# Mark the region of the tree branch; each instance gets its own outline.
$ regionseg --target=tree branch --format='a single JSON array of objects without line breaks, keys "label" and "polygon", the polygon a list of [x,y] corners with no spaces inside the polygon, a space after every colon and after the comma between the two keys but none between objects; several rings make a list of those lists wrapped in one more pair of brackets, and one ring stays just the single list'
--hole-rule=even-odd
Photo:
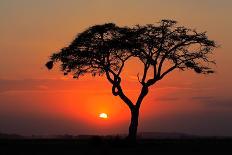
[{"label": "tree branch", "polygon": [[142,79],[140,83],[143,85],[144,85],[146,80],[147,74],[150,64],[147,62],[144,66],[143,76]]},{"label": "tree branch", "polygon": [[143,85],[142,89],[141,90],[140,94],[137,100],[135,107],[138,109],[139,109],[143,99],[144,99],[144,98],[148,93],[148,86],[147,85]]},{"label": "tree branch", "polygon": [[114,84],[114,80],[110,77],[110,75],[108,71],[104,71],[106,72],[106,76],[108,80],[111,84]]},{"label": "tree branch", "polygon": [[167,70],[163,73],[162,74],[159,78],[159,81],[161,79],[170,72],[174,70],[176,67],[177,69],[177,64],[173,66]]},{"label": "tree branch", "polygon": [[124,93],[122,89],[120,84],[121,80],[121,78],[115,74],[113,74],[114,78],[114,79],[111,78],[109,72],[110,71],[106,71],[106,75],[108,80],[112,85],[112,94],[115,96],[119,96],[127,105],[130,109],[133,109],[134,108],[134,104],[132,102]]},{"label": "tree branch", "polygon": [[134,105],[130,99],[126,96],[122,90],[121,86],[119,85],[118,84],[116,88],[118,89],[118,94],[121,99],[125,102],[130,109],[134,109],[135,106]]},{"label": "tree branch", "polygon": [[191,42],[191,41],[188,43],[186,43],[187,41],[188,40],[184,41],[176,45],[169,50],[167,51],[166,52],[160,61],[159,65],[158,66],[158,71],[157,75],[160,76],[162,67],[163,64],[168,55],[172,52],[175,51],[180,47],[189,46],[187,45],[198,43],[195,41]]}]

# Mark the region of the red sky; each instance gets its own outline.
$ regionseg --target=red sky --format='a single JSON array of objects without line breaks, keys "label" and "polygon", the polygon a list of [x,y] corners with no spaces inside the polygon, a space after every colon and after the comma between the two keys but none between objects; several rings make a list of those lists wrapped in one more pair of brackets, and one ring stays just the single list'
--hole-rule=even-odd
[{"label": "red sky", "polygon": [[[61,134],[65,133],[78,134],[93,134],[126,133],[130,119],[129,110],[121,100],[111,94],[111,85],[102,77],[94,78],[86,76],[78,80],[74,80],[68,77],[63,77],[62,73],[55,71],[47,71],[44,65],[50,54],[69,44],[76,34],[82,31],[91,25],[112,22],[122,26],[140,24],[154,23],[164,18],[178,20],[179,24],[203,31],[207,30],[208,37],[217,41],[222,47],[215,50],[216,67],[216,74],[209,76],[199,75],[189,72],[183,72],[175,71],[150,89],[150,93],[145,99],[141,107],[139,131],[154,131],[181,132],[205,135],[232,135],[232,99],[231,95],[232,81],[231,64],[232,56],[231,51],[232,47],[231,43],[232,35],[231,29],[232,21],[228,16],[232,13],[232,2],[225,0],[219,1],[213,0],[197,1],[172,0],[174,1],[160,0],[100,0],[96,1],[76,0],[37,1],[21,0],[1,0],[0,5],[0,17],[1,21],[0,32],[0,132],[17,133],[26,135],[37,134]],[[127,65],[123,80],[125,92],[134,99],[138,90],[136,76],[138,72],[139,65],[131,61]],[[105,112],[109,114],[109,120],[103,120],[97,117],[100,112]]]}]

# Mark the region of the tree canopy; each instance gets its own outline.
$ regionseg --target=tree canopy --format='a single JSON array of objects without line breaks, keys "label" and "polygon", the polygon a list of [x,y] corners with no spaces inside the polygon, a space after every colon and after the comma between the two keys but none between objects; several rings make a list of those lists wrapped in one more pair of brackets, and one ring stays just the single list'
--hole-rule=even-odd
[{"label": "tree canopy", "polygon": [[[206,74],[214,72],[210,66],[210,63],[215,63],[214,61],[209,59],[209,55],[216,46],[215,42],[213,40],[209,40],[204,31],[199,33],[195,30],[189,29],[182,26],[177,26],[177,22],[172,20],[162,20],[158,25],[150,24],[143,26],[138,25],[132,28],[126,27],[119,27],[112,23],[93,26],[79,34],[77,36],[68,47],[62,48],[59,52],[55,53],[51,56],[51,60],[46,65],[50,70],[53,66],[53,62],[61,61],[61,69],[65,75],[72,72],[74,78],[77,78],[81,75],[88,73],[92,74],[93,76],[98,75],[102,75],[107,71],[120,75],[125,61],[132,57],[137,57],[144,63],[145,68],[154,67],[155,71],[154,72],[157,79],[165,76],[167,72],[177,68],[181,70],[192,69],[197,73],[201,73]],[[167,61],[174,65],[161,75],[163,63]],[[141,82],[145,82],[143,78]]]},{"label": "tree canopy", "polygon": [[129,29],[125,28],[121,28],[112,23],[100,25],[93,26],[81,33],[77,35],[77,36],[69,46],[62,49],[58,53],[54,53],[51,57],[51,61],[46,64],[49,69],[51,69],[54,62],[61,61],[61,69],[64,73],[66,75],[71,72],[73,73],[73,77],[77,78],[81,75],[88,73],[92,74],[94,76],[99,75],[103,75],[107,71],[114,73],[118,75],[121,73],[124,63],[132,55],[129,53],[129,49],[128,45],[123,41],[129,31]]}]

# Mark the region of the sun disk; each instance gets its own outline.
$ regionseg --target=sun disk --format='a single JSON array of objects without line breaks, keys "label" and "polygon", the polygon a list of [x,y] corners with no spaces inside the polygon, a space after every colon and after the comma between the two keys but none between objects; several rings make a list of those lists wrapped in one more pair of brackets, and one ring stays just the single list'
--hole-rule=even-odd
[{"label": "sun disk", "polygon": [[105,113],[100,113],[99,116],[100,118],[107,119],[108,117],[109,116]]}]

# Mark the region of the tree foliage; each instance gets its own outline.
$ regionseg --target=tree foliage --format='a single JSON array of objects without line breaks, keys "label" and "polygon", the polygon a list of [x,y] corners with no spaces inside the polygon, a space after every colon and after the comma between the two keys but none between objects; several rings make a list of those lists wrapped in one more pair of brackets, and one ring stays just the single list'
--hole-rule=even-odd
[{"label": "tree foliage", "polygon": [[[193,69],[196,73],[209,74],[214,72],[210,65],[216,63],[210,59],[210,55],[215,47],[217,47],[216,43],[212,40],[209,40],[205,32],[201,32],[199,33],[195,30],[189,29],[182,26],[177,26],[177,21],[167,20],[162,20],[158,26],[150,24],[143,26],[137,26],[133,29],[134,33],[133,38],[137,48],[134,49],[132,53],[140,59],[144,64],[144,75],[146,75],[148,69],[151,67],[154,69],[154,75],[153,79],[148,80],[147,84],[150,85],[154,84],[154,82],[163,78],[167,74],[175,69],[179,69],[183,71],[187,69]],[[171,67],[164,71],[164,65],[165,61],[168,62]],[[144,85],[146,77],[143,76],[141,81]]]},{"label": "tree foliage", "polygon": [[123,39],[127,33],[127,28],[120,28],[112,23],[100,25],[93,26],[81,33],[77,35],[77,36],[69,46],[62,49],[58,53],[54,53],[51,57],[51,61],[47,62],[47,66],[50,70],[52,67],[54,62],[61,61],[61,69],[64,73],[66,75],[71,72],[73,73],[73,77],[77,78],[81,75],[88,73],[92,74],[93,76],[98,75],[103,75],[106,71],[110,71],[115,73],[119,75],[125,62],[131,55],[128,51],[130,50],[128,46],[123,41]]}]

